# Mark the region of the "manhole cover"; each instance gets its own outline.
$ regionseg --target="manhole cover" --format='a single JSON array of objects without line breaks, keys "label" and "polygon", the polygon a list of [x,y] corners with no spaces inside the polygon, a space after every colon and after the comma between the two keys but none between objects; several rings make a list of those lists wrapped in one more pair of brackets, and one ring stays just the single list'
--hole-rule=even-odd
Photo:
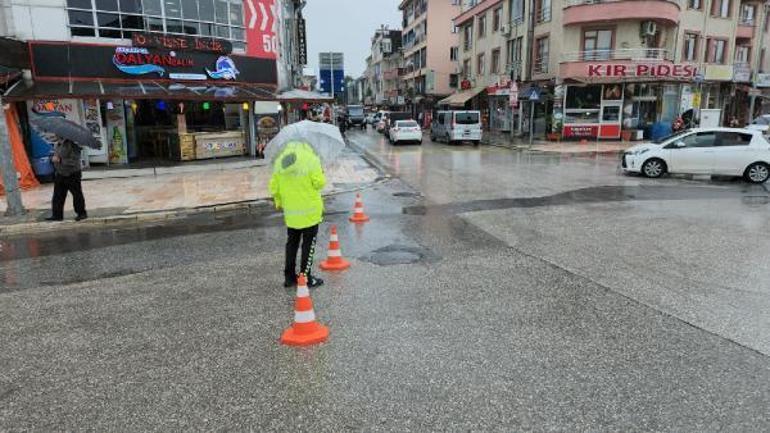
[{"label": "manhole cover", "polygon": [[413,247],[402,245],[390,245],[374,251],[362,259],[376,265],[385,266],[416,263],[427,260],[434,260],[433,255],[426,249],[418,247]]},{"label": "manhole cover", "polygon": [[399,197],[419,197],[420,195],[419,193],[413,192],[397,192],[392,194],[394,195],[392,196]]}]

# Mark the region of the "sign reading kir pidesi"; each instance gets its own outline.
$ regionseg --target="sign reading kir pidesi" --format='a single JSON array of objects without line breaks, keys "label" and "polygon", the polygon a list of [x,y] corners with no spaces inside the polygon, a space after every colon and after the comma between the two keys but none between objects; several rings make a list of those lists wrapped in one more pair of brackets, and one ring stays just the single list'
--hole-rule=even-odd
[{"label": "sign reading kir pidesi", "polygon": [[614,64],[610,63],[592,64],[588,63],[586,67],[587,69],[587,76],[593,78],[599,78],[606,77],[611,78],[634,77],[688,78],[694,78],[698,71],[697,66],[689,64],[668,64],[664,63],[656,64]]}]

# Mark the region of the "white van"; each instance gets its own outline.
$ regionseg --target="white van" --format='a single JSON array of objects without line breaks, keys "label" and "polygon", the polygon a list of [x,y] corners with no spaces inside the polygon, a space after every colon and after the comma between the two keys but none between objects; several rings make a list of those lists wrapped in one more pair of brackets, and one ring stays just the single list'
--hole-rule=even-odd
[{"label": "white van", "polygon": [[435,115],[431,124],[430,137],[432,141],[444,140],[450,144],[455,142],[470,141],[477,145],[479,144],[482,138],[482,134],[481,115],[480,111],[473,111],[459,110],[457,111],[438,111]]}]

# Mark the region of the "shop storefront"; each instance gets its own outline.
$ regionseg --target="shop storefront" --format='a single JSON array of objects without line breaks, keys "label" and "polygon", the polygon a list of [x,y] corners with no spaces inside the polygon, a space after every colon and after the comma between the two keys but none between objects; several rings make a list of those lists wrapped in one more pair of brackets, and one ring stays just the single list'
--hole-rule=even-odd
[{"label": "shop storefront", "polygon": [[[29,42],[33,81],[21,81],[7,92],[5,99],[22,105],[28,116],[62,115],[89,128],[103,144],[101,149],[89,150],[85,164],[125,164],[139,162],[183,161],[255,154],[256,123],[252,115],[254,101],[275,99],[276,68],[274,60],[232,55],[227,41],[186,37],[137,36],[132,47],[70,43]],[[30,130],[31,156],[42,167],[50,150],[49,139]]]},{"label": "shop storefront", "polygon": [[690,85],[698,71],[695,67],[688,65],[622,65],[602,64],[598,66],[587,63],[587,81],[599,81],[595,83],[565,84],[558,89],[557,94],[561,104],[554,104],[554,119],[561,119],[562,137],[566,139],[596,138],[601,139],[632,139],[651,138],[654,134],[653,130],[663,130],[671,124],[678,115],[700,104],[700,89],[695,89]]},{"label": "shop storefront", "polygon": [[489,110],[489,127],[491,131],[506,132],[510,132],[513,126],[514,115],[510,100],[511,90],[510,82],[501,82],[496,85],[487,87],[488,102]]}]

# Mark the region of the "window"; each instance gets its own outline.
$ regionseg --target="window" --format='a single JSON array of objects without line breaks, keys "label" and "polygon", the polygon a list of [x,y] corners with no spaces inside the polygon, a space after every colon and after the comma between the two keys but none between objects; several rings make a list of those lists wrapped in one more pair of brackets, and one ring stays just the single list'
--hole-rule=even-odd
[{"label": "window", "polygon": [[683,50],[683,60],[688,61],[697,61],[699,56],[698,49],[698,42],[699,36],[695,33],[685,33],[684,37]]},{"label": "window", "polygon": [[453,114],[455,119],[454,119],[456,124],[465,125],[473,125],[479,123],[479,113],[473,112],[457,112]]},{"label": "window", "polygon": [[734,132],[717,132],[716,143],[717,146],[748,146],[752,140],[752,134],[745,134]]},{"label": "window", "polygon": [[700,132],[695,134],[691,134],[681,138],[679,141],[683,142],[687,148],[696,148],[711,147],[715,146],[716,138],[715,132]]},{"label": "window", "polygon": [[502,8],[498,8],[493,11],[493,32],[495,32],[499,31],[501,26],[502,12]]},{"label": "window", "polygon": [[459,75],[457,74],[450,74],[449,77],[449,84],[450,88],[455,88],[459,87]]},{"label": "window", "polygon": [[723,18],[729,18],[731,15],[731,0],[713,0],[712,6],[712,10],[711,12],[713,16]]},{"label": "window", "polygon": [[478,37],[481,38],[485,37],[486,33],[486,14],[479,17],[478,18]]},{"label": "window", "polygon": [[471,70],[471,63],[470,59],[467,59],[463,61],[463,65],[462,72],[464,77],[467,78],[471,75],[472,71]]},{"label": "window", "polygon": [[727,41],[723,39],[709,39],[708,42],[707,62],[717,64],[724,64],[726,56],[726,49]]},{"label": "window", "polygon": [[577,123],[588,124],[599,123],[599,116],[601,104],[602,86],[598,85],[579,86],[569,85],[566,91],[564,121],[566,123]]},{"label": "window", "polygon": [[419,56],[420,54],[420,64],[422,68],[428,67],[427,66],[427,47],[423,47],[420,51]]},{"label": "window", "polygon": [[702,6],[702,4],[701,0],[688,0],[687,3],[687,7],[690,9],[700,10]]},{"label": "window", "polygon": [[477,76],[482,76],[486,74],[485,63],[485,55],[484,53],[477,55]]},{"label": "window", "polygon": [[466,25],[463,29],[463,34],[464,50],[467,51],[471,49],[472,48],[473,38],[473,29],[472,24],[468,24],[470,25]]},{"label": "window", "polygon": [[147,31],[154,32],[213,36],[231,40],[235,48],[245,49],[245,29],[243,19],[243,0],[67,0],[67,10],[71,35],[106,38],[129,39],[133,33]]},{"label": "window", "polygon": [[740,19],[739,24],[753,26],[755,18],[756,12],[756,5],[743,3],[741,7]]},{"label": "window", "polygon": [[736,45],[735,62],[737,64],[748,64],[750,60],[751,47],[747,45],[741,45],[737,46]]},{"label": "window", "polygon": [[457,47],[450,47],[450,61],[457,61],[459,58],[459,48]]},{"label": "window", "polygon": [[544,73],[548,73],[549,59],[549,40],[548,36],[544,36],[536,39],[535,46],[535,57],[533,66],[534,72],[542,74]]},{"label": "window", "polygon": [[610,59],[614,35],[614,30],[592,30],[584,31],[583,36],[583,42],[584,60],[606,60]]},{"label": "window", "polygon": [[542,23],[551,21],[551,0],[536,0],[536,15],[538,23]]},{"label": "window", "polygon": [[492,50],[491,55],[491,64],[490,73],[493,74],[499,74],[500,72],[500,48]]},{"label": "window", "polygon": [[510,0],[510,21],[513,23],[520,23],[524,21],[525,4],[525,0]]}]

